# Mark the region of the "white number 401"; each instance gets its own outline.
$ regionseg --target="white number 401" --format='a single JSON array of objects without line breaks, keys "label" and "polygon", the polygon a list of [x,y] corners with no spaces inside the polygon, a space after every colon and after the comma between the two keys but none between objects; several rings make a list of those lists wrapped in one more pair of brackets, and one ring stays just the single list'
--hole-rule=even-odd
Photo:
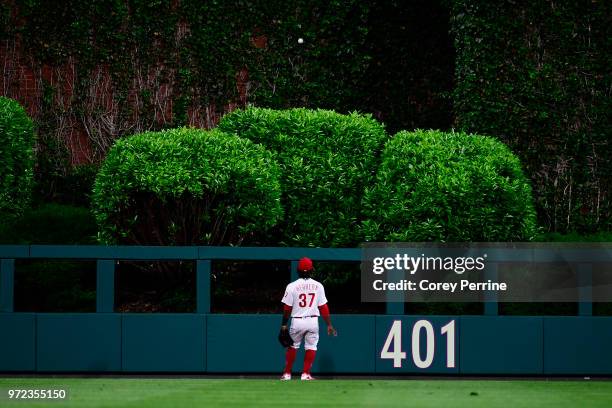
[{"label": "white number 401", "polygon": [[[435,345],[435,338],[433,325],[428,320],[419,320],[414,325],[412,331],[412,358],[416,367],[423,369],[430,367],[434,359]],[[406,352],[402,351],[402,320],[395,320],[392,325],[384,344],[380,356],[381,359],[393,359],[393,368],[401,368],[402,364],[402,360],[406,359]],[[446,336],[447,357],[446,368],[455,368],[455,320],[452,320],[441,328],[441,334]],[[426,342],[425,358],[423,360],[420,349],[420,338],[422,330],[425,330]],[[389,351],[392,347],[393,351]]]}]

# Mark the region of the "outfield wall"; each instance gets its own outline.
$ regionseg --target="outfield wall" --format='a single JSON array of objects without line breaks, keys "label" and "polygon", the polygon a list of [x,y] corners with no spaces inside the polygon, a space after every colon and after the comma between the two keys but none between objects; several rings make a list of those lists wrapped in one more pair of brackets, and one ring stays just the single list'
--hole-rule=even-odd
[{"label": "outfield wall", "polygon": [[[362,254],[360,248],[143,247],[0,245],[0,372],[87,372],[244,373],[280,373],[284,363],[284,351],[276,340],[281,320],[280,315],[210,314],[211,292],[210,283],[211,263],[216,260],[274,260],[290,262],[290,280],[297,278],[297,259],[306,255],[317,261],[340,262],[360,262]],[[590,375],[612,375],[612,317],[593,317],[590,293],[582,289],[577,316],[549,317],[498,316],[498,299],[488,298],[484,305],[484,316],[404,316],[404,304],[388,299],[385,315],[333,315],[334,323],[340,333],[338,337],[321,336],[320,348],[312,370],[317,373],[409,374]],[[14,285],[15,263],[17,259],[88,259],[97,261],[96,313],[14,313]],[[196,262],[196,313],[166,314],[114,313],[115,263],[120,260],[185,260]],[[505,252],[491,250],[488,263],[529,260],[551,261],[535,250]],[[563,259],[581,262],[581,268],[588,274],[596,257],[583,252],[569,251]],[[301,350],[295,369],[301,369]]]},{"label": "outfield wall", "polygon": [[[368,374],[398,374],[603,375],[612,375],[612,317],[561,317],[336,315],[333,320],[340,334],[337,338],[322,334],[313,372],[335,374],[363,373]],[[280,315],[168,314],[72,313],[2,313],[0,317],[0,372],[93,372],[238,373],[280,373],[284,363],[284,351],[276,340],[280,321]],[[414,324],[422,319],[433,327],[433,343],[432,362],[425,368],[418,368],[413,360]],[[406,358],[398,358],[401,367],[393,367],[393,359],[381,359],[381,352],[395,321],[401,321],[401,338],[397,339]],[[421,328],[418,340],[419,348],[417,360],[428,360],[427,329]],[[454,321],[454,335],[441,334],[441,328]],[[300,371],[302,351],[294,368]],[[456,355],[449,368],[449,351]]]}]

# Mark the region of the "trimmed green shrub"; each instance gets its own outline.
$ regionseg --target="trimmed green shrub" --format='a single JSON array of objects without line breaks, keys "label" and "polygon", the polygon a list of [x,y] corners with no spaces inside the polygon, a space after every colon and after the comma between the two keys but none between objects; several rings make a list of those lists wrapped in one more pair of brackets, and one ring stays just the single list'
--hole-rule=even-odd
[{"label": "trimmed green shrub", "polygon": [[37,170],[35,174],[35,187],[33,203],[42,203],[50,201],[69,205],[90,207],[93,187],[99,168],[99,163],[93,164],[82,164],[75,166],[69,166],[65,172],[53,171],[48,168],[44,169],[40,159],[37,163]]},{"label": "trimmed green shrub", "polygon": [[[19,260],[16,264],[15,281],[15,310],[19,312],[95,312],[95,285],[96,267],[94,261]],[[35,208],[26,209],[21,216],[12,218],[7,222],[0,224],[0,244],[55,244],[62,245],[71,244],[88,245],[96,243],[96,228],[95,219],[88,208],[48,203]]]},{"label": "trimmed green shrub", "polygon": [[506,146],[494,138],[462,133],[446,133],[430,130],[418,130],[414,132],[399,132],[385,146],[375,185],[368,189],[364,198],[364,207],[369,218],[364,224],[366,239],[372,241],[439,241],[443,242],[484,241],[520,241],[532,239],[536,231],[535,217],[530,186],[522,171],[520,161]]},{"label": "trimmed green shrub", "polygon": [[96,243],[96,225],[95,220],[89,208],[53,203],[48,203],[36,208],[26,210],[20,217],[15,218],[0,226],[0,244],[79,244],[84,245]]},{"label": "trimmed green shrub", "polygon": [[32,122],[21,105],[12,99],[0,97],[0,213],[3,217],[19,215],[30,203],[33,184],[34,148],[35,137]]},{"label": "trimmed green shrub", "polygon": [[92,199],[94,212],[99,226],[100,240],[105,243],[116,243],[150,245],[194,245],[198,244],[231,245],[255,239],[255,235],[273,226],[281,217],[279,169],[270,152],[248,140],[216,131],[206,131],[198,129],[181,128],[164,131],[144,133],[118,140],[110,151],[97,176]]},{"label": "trimmed green shrub", "polygon": [[96,261],[60,261],[56,260],[42,261],[31,261],[17,261],[15,275],[15,312],[96,312]]},{"label": "trimmed green shrub", "polygon": [[282,169],[283,205],[285,216],[276,241],[286,245],[309,246],[350,246],[362,241],[359,226],[362,219],[361,202],[364,186],[373,182],[375,169],[379,161],[379,153],[387,137],[383,126],[371,117],[358,114],[342,115],[332,111],[299,109],[275,110],[250,107],[245,110],[237,110],[223,117],[219,125],[220,130],[235,133],[278,153],[278,160]]}]

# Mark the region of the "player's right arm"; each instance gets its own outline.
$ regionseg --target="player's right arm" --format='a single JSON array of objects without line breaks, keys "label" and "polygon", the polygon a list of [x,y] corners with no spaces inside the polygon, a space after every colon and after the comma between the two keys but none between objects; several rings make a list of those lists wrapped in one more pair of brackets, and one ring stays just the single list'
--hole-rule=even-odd
[{"label": "player's right arm", "polygon": [[319,306],[319,310],[322,318],[323,318],[327,325],[327,331],[328,335],[331,335],[336,336],[337,332],[335,328],[333,327],[329,310],[327,303],[326,304]]}]

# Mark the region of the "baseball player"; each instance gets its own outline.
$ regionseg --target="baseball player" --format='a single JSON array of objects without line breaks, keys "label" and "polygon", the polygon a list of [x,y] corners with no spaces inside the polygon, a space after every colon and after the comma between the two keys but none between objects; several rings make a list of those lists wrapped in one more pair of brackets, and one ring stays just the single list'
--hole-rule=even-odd
[{"label": "baseball player", "polygon": [[[319,336],[318,316],[321,315],[327,324],[327,334],[336,336],[337,332],[332,324],[323,285],[310,277],[314,269],[311,259],[304,257],[298,261],[298,271],[299,279],[288,284],[282,300],[283,306],[283,316],[280,337],[286,337],[286,342],[280,342],[287,346],[286,357],[286,364],[280,380],[286,381],[291,379],[292,366],[301,343],[304,339],[305,354],[303,372],[300,380],[314,380],[310,372],[316,353]],[[291,325],[289,330],[287,324],[291,315]]]}]

